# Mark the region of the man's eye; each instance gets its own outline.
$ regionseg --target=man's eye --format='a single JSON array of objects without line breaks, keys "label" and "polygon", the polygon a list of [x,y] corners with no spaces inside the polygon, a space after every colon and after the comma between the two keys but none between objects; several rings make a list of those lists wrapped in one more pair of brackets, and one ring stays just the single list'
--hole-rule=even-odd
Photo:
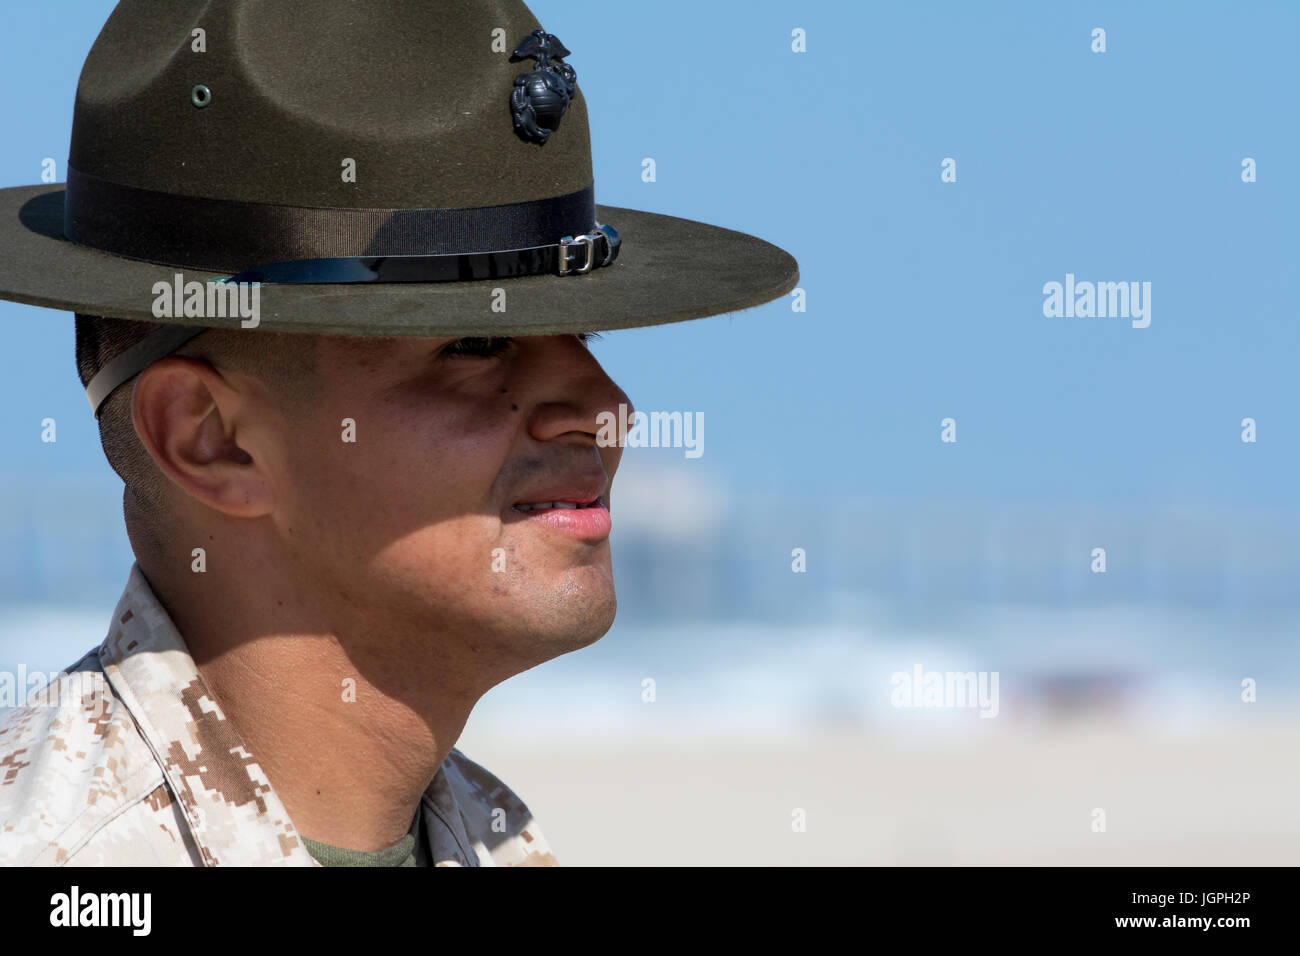
[{"label": "man's eye", "polygon": [[506,350],[510,345],[512,340],[508,337],[467,337],[458,339],[448,344],[443,350],[443,354],[451,356],[468,357],[492,357]]}]

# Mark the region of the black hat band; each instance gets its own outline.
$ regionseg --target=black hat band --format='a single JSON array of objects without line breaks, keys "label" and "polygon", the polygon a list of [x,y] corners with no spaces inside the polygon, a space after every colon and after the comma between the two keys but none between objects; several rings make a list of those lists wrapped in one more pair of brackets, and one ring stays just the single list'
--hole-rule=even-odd
[{"label": "black hat band", "polygon": [[[175,267],[222,273],[262,272],[267,282],[447,281],[540,273],[584,273],[613,261],[618,251],[617,233],[601,229],[595,220],[594,185],[557,197],[494,206],[416,209],[308,207],[214,199],[159,192],[115,183],[69,168],[65,202],[65,236],[71,241],[117,255]],[[415,257],[406,261],[395,258],[386,266],[372,267],[389,257]],[[358,260],[374,260],[357,270]],[[416,260],[427,257],[432,261],[421,266]]]}]

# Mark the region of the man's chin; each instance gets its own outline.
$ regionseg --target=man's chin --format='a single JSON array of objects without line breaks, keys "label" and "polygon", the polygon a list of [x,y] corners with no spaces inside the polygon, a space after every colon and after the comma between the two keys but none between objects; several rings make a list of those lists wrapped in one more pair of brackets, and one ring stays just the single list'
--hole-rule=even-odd
[{"label": "man's chin", "polygon": [[546,629],[554,642],[569,645],[568,649],[575,649],[590,645],[605,635],[613,625],[617,608],[617,604],[613,589],[609,588],[598,593],[586,593],[579,599],[570,598],[547,623]]},{"label": "man's chin", "polygon": [[562,583],[558,586],[515,595],[520,637],[544,655],[537,662],[593,644],[608,632],[616,618],[617,602],[609,569],[587,567],[567,572]]}]

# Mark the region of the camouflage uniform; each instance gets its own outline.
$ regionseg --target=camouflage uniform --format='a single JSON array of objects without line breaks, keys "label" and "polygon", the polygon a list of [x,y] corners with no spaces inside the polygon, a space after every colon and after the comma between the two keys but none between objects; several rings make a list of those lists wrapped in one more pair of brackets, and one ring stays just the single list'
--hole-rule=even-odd
[{"label": "camouflage uniform", "polygon": [[[134,564],[105,641],[19,707],[0,717],[0,865],[319,865],[304,846],[268,778],[206,688],[184,642],[139,568]],[[523,802],[492,774],[453,748],[420,801],[426,842],[422,855],[439,866],[556,865],[548,845]]]}]

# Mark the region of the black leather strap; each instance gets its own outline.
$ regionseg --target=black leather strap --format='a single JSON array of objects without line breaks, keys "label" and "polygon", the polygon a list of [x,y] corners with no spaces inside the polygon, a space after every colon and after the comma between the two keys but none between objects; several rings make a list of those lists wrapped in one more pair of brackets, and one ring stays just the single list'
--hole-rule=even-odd
[{"label": "black leather strap", "polygon": [[591,231],[578,236],[564,236],[559,243],[490,252],[407,256],[314,258],[274,263],[250,269],[228,278],[227,282],[256,282],[269,284],[391,282],[428,282],[461,281],[539,274],[582,274],[610,264],[617,258],[621,242],[616,230],[610,225],[597,223]]}]

